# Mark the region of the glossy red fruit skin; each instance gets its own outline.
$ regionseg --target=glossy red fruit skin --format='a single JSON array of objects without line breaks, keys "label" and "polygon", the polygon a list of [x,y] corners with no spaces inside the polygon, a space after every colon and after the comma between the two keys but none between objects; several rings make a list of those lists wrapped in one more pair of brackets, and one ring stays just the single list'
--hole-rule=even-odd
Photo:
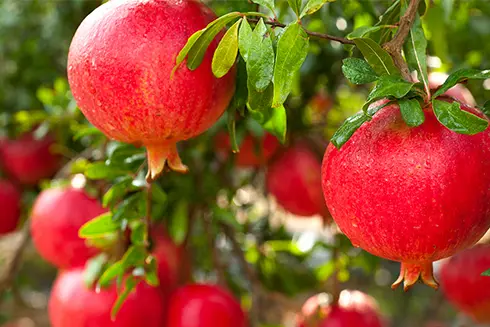
[{"label": "glossy red fruit skin", "polygon": [[[436,289],[437,284],[432,278],[432,262],[449,256],[472,245],[479,240],[490,226],[490,130],[471,136],[452,132],[439,123],[430,107],[425,110],[425,122],[419,127],[411,128],[404,123],[397,105],[389,105],[375,114],[373,119],[360,127],[347,143],[338,151],[331,143],[326,150],[322,170],[323,188],[327,205],[335,221],[352,243],[375,255],[402,263],[401,276],[393,286],[397,286],[405,277],[405,290],[414,284],[420,276],[424,282]],[[478,112],[474,109],[464,106],[464,110]]]},{"label": "glossy red fruit skin", "polygon": [[269,164],[266,175],[266,184],[269,191],[276,199],[279,205],[296,216],[312,216],[318,214],[326,217],[327,213],[321,185],[321,162],[316,155],[305,144],[298,144],[287,149],[275,158],[275,160]]},{"label": "glossy red fruit skin", "polygon": [[8,181],[0,179],[0,208],[1,212],[0,219],[0,236],[11,232],[15,230],[18,224],[20,218],[21,208],[21,194],[15,185]]},{"label": "glossy red fruit skin", "polygon": [[42,191],[34,203],[31,215],[31,233],[34,245],[42,257],[46,260],[59,268],[64,269],[84,265],[87,260],[98,252],[95,248],[91,248],[86,245],[85,241],[78,236],[78,232],[81,226],[95,217],[107,211],[101,205],[97,200],[88,196],[84,190],[72,188],[53,188]]},{"label": "glossy red fruit skin", "polygon": [[214,285],[198,284],[194,284],[184,286],[176,290],[170,299],[168,314],[167,326],[178,327],[248,327],[246,316],[236,299],[230,294],[218,286]]},{"label": "glossy red fruit skin", "polygon": [[68,60],[68,78],[74,96],[81,110],[90,122],[112,139],[147,147],[150,166],[150,178],[156,177],[166,165],[176,171],[185,171],[186,167],[181,162],[176,149],[176,142],[199,135],[215,123],[225,110],[234,92],[235,68],[222,78],[218,79],[213,75],[211,68],[212,57],[221,36],[212,41],[200,66],[191,72],[184,63],[172,74],[178,54],[193,33],[204,28],[217,17],[201,1],[189,0],[121,0],[107,2],[86,17],[78,29],[71,43]]},{"label": "glossy red fruit skin", "polygon": [[298,316],[297,327],[351,327],[355,326],[370,327],[382,327],[384,324],[379,312],[376,301],[371,296],[359,291],[345,290],[341,292],[338,304],[334,306],[322,303],[322,294],[315,295],[306,301],[302,309],[302,313]]},{"label": "glossy red fruit skin", "polygon": [[[476,102],[473,96],[469,90],[461,84],[458,84],[448,90],[444,94],[453,98],[462,103],[464,103],[470,106],[476,106]],[[447,74],[438,72],[433,72],[428,75],[429,83],[429,87],[432,89],[436,89],[445,82],[448,76]]]},{"label": "glossy red fruit skin", "polygon": [[477,323],[490,323],[490,277],[480,275],[485,271],[490,269],[490,245],[478,245],[472,248],[459,253],[449,259],[443,263],[440,274],[440,280],[443,291],[446,297],[454,306],[474,319]]},{"label": "glossy red fruit skin", "polygon": [[49,135],[40,140],[36,140],[31,133],[27,133],[16,140],[4,140],[0,145],[0,164],[9,176],[13,179],[25,185],[34,185],[38,184],[40,180],[48,178],[54,175],[60,166],[61,161],[61,157],[52,152],[52,147],[54,144],[54,139]]},{"label": "glossy red fruit skin", "polygon": [[[244,168],[253,167],[257,167],[266,164],[278,149],[280,144],[276,137],[266,132],[260,140],[255,139],[251,134],[246,135],[241,144],[238,153],[234,155],[234,158],[236,166]],[[223,132],[217,135],[215,141],[216,149],[217,147],[219,153],[226,158],[231,151],[231,145],[229,135]]]},{"label": "glossy red fruit skin", "polygon": [[116,317],[115,321],[111,321],[111,310],[117,298],[116,286],[114,285],[97,293],[94,289],[90,289],[85,286],[83,276],[83,269],[79,268],[61,272],[55,282],[50,297],[48,310],[52,327],[135,327],[139,326],[152,327],[164,327],[164,298],[159,289],[148,286],[145,282],[140,282],[133,293],[129,295]]}]

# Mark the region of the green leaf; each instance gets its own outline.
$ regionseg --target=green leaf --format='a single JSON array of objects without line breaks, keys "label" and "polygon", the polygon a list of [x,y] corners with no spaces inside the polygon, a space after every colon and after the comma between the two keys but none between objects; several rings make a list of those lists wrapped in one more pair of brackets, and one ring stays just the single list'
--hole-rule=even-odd
[{"label": "green leaf", "polygon": [[400,109],[401,113],[404,120],[408,126],[414,126],[412,127],[420,126],[425,120],[425,116],[419,101],[415,99],[402,99],[398,102]]},{"label": "green leaf", "polygon": [[188,52],[187,67],[191,70],[197,69],[202,62],[204,58],[207,49],[217,34],[221,32],[226,25],[232,21],[240,16],[241,14],[237,12],[232,12],[218,18],[207,26],[204,31],[197,39],[189,50]]},{"label": "green leaf", "polygon": [[483,131],[488,127],[488,121],[466,111],[460,109],[460,104],[457,102],[450,103],[438,100],[433,100],[433,109],[436,116],[440,123],[442,124],[452,131],[462,134],[473,135]]},{"label": "green leaf", "polygon": [[227,112],[227,125],[229,136],[231,147],[233,152],[235,153],[239,152],[239,147],[237,141],[236,132],[236,128],[235,109],[233,108]]},{"label": "green leaf", "polygon": [[146,225],[141,221],[136,221],[131,224],[131,234],[130,238],[131,240],[131,244],[139,246],[145,246],[145,242],[147,239],[148,235]]},{"label": "green leaf", "polygon": [[153,201],[158,203],[161,204],[166,203],[168,197],[167,194],[158,183],[153,183],[151,188],[152,192],[152,197]]},{"label": "green leaf", "polygon": [[219,44],[214,54],[212,62],[212,70],[214,75],[218,78],[225,76],[235,63],[238,52],[238,29],[243,19],[236,22],[225,34]]},{"label": "green leaf", "polygon": [[88,260],[83,273],[84,284],[89,288],[93,286],[100,276],[103,271],[104,267],[108,261],[108,254],[102,253]]},{"label": "green leaf", "polygon": [[285,144],[286,140],[287,122],[287,116],[285,107],[282,104],[280,107],[274,108],[270,108],[269,118],[262,124],[263,128],[278,138],[281,143]]},{"label": "green leaf", "polygon": [[413,25],[409,32],[406,42],[404,46],[404,51],[409,67],[413,70],[415,69],[418,73],[418,78],[424,85],[427,94],[430,94],[430,90],[428,78],[426,57],[427,45],[427,41],[421,23],[419,16],[417,14]]},{"label": "green leaf", "polygon": [[129,248],[126,252],[121,260],[124,269],[127,269],[131,267],[136,267],[143,266],[146,258],[147,256],[147,251],[145,247],[146,246],[137,245],[133,245],[129,247]]},{"label": "green leaf", "polygon": [[309,44],[309,40],[308,36],[302,27],[298,22],[294,22],[286,27],[278,42],[276,60],[274,71],[274,88],[273,107],[279,107],[285,102],[292,88],[292,84],[294,76],[301,67],[308,53]]},{"label": "green leaf", "polygon": [[146,260],[145,275],[145,280],[148,284],[149,285],[155,287],[159,285],[160,283],[158,278],[157,261],[154,256],[150,255],[149,255]]},{"label": "green leaf", "polygon": [[172,215],[169,228],[169,232],[172,239],[175,243],[179,245],[183,243],[187,234],[188,228],[188,203],[182,199],[175,207]]},{"label": "green leaf", "polygon": [[132,178],[129,176],[123,176],[120,180],[113,184],[109,190],[103,195],[102,202],[103,206],[107,208],[109,206],[111,209],[117,201],[121,200],[128,191],[132,191],[129,188],[132,182]]},{"label": "green leaf", "polygon": [[98,238],[103,237],[110,234],[119,229],[119,225],[115,223],[112,219],[112,213],[108,212],[94,218],[82,226],[79,231],[79,237],[88,239],[93,238]]},{"label": "green leaf", "polygon": [[331,141],[334,145],[338,149],[347,142],[357,129],[363,124],[371,119],[370,117],[363,112],[360,112],[348,118],[347,118],[337,131],[334,134],[331,139]]},{"label": "green leaf", "polygon": [[486,102],[483,106],[484,107],[481,107],[482,112],[488,117],[486,118],[490,118],[490,100]]},{"label": "green leaf", "polygon": [[490,276],[490,269],[487,270],[480,275],[484,276]]},{"label": "green leaf", "polygon": [[90,179],[96,180],[103,179],[112,179],[120,176],[129,173],[127,170],[106,165],[104,162],[97,162],[89,165],[85,172],[85,176]]},{"label": "green leaf", "polygon": [[269,9],[273,12],[274,12],[274,6],[275,8],[274,0],[252,0],[252,2],[258,4],[262,6],[264,6]]},{"label": "green leaf", "polygon": [[474,69],[461,69],[449,75],[445,82],[439,87],[432,97],[434,99],[443,94],[451,88],[457,84],[465,81],[469,79],[486,79],[490,78],[490,70],[484,70],[482,71]]},{"label": "green leaf", "polygon": [[347,35],[346,37],[351,40],[355,38],[361,38],[369,34],[370,33],[376,32],[382,29],[388,27],[386,26],[381,25],[379,26],[362,26],[356,29]]},{"label": "green leaf", "polygon": [[428,37],[431,43],[431,48],[434,55],[440,58],[442,62],[450,62],[448,47],[449,49],[448,41],[450,38],[448,34],[448,27],[445,21],[444,12],[438,4],[434,3],[433,5],[429,6],[426,14],[424,18],[425,31],[428,33]]},{"label": "green leaf", "polygon": [[236,230],[239,231],[243,230],[243,225],[238,222],[236,218],[236,214],[233,212],[229,210],[224,209],[214,205],[213,210],[213,218],[223,223],[232,227]]},{"label": "green leaf", "polygon": [[124,275],[125,271],[122,261],[117,261],[107,268],[99,279],[97,284],[101,286],[99,287],[107,287],[111,282],[113,280],[117,277],[122,276]]},{"label": "green leaf", "polygon": [[[396,0],[383,14],[380,18],[378,22],[375,26],[392,25],[398,22],[399,20],[401,4],[400,0]],[[383,44],[389,40],[392,33],[392,29],[384,29],[375,33],[372,37],[373,39],[378,41],[379,44]]]},{"label": "green leaf", "polygon": [[366,61],[358,58],[347,58],[343,60],[342,71],[345,76],[351,83],[356,84],[364,84],[373,82],[377,80],[378,76],[376,73]]},{"label": "green leaf", "polygon": [[138,219],[146,214],[146,192],[138,192],[123,200],[117,207],[112,217],[113,221],[119,221],[123,219],[129,220],[134,219]]},{"label": "green leaf", "polygon": [[93,135],[99,136],[103,136],[103,133],[95,127],[91,126],[85,126],[85,127],[77,131],[73,137],[73,140],[76,141],[80,140],[82,137],[89,136],[95,136]]},{"label": "green leaf", "polygon": [[374,88],[368,96],[367,103],[370,103],[381,98],[392,97],[399,99],[407,95],[412,88],[414,84],[406,81],[399,76],[395,76],[383,75],[379,79]]},{"label": "green leaf", "polygon": [[273,93],[273,84],[270,84],[264,92],[258,92],[251,86],[248,87],[248,100],[247,105],[248,109],[257,113],[261,115],[263,111],[268,110],[272,107]]},{"label": "green leaf", "polygon": [[356,45],[369,63],[378,75],[400,75],[399,71],[394,64],[392,57],[376,42],[369,38],[356,38],[352,41],[354,41]]},{"label": "green leaf", "polygon": [[176,63],[172,71],[172,77],[175,72],[180,66],[187,56],[190,50],[203,33],[204,33],[205,29],[203,29],[196,32],[190,36],[187,42],[184,47],[179,53],[176,58]]},{"label": "green leaf", "polygon": [[243,59],[239,57],[237,65],[237,71],[235,91],[233,98],[231,102],[230,109],[237,110],[243,113],[243,109],[246,105],[248,97],[248,89],[247,84],[248,78],[246,69],[246,65]]},{"label": "green leaf", "polygon": [[248,86],[254,88],[256,91],[261,92],[265,90],[269,85],[271,83],[274,69],[274,53],[272,41],[269,35],[264,35],[264,28],[261,26],[265,26],[261,18],[253,33],[253,41],[249,49],[248,54],[247,66]]},{"label": "green leaf", "polygon": [[296,14],[299,18],[300,14],[302,5],[302,0],[288,0],[288,2],[291,8]]},{"label": "green leaf", "polygon": [[123,291],[118,297],[111,311],[111,319],[114,321],[116,318],[117,314],[126,300],[129,296],[134,290],[138,284],[139,282],[136,278],[130,275],[126,279],[125,283],[125,287]]},{"label": "green leaf", "polygon": [[322,8],[324,4],[328,3],[326,2],[332,2],[336,0],[309,0],[306,4],[301,13],[300,18],[302,18],[307,15],[310,15],[314,13]]},{"label": "green leaf", "polygon": [[240,26],[238,39],[239,49],[241,55],[245,62],[247,63],[249,50],[252,45],[254,38],[252,29],[246,17],[245,16],[242,20],[242,24]]}]

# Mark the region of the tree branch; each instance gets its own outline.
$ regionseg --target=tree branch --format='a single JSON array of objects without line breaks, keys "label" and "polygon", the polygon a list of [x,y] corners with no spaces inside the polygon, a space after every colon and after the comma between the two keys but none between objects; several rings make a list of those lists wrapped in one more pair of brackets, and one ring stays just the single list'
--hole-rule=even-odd
[{"label": "tree branch", "polygon": [[[352,40],[345,39],[347,38],[338,37],[330,35],[317,32],[315,32],[304,29],[307,34],[311,36],[332,41],[335,41],[344,44],[356,45],[355,44]],[[283,28],[287,26],[287,25],[281,23],[276,21],[270,21],[264,20],[264,23],[273,27],[279,27]],[[248,20],[255,23],[259,22],[259,19],[251,18],[248,19]]]},{"label": "tree branch", "polygon": [[408,7],[404,15],[400,19],[399,28],[393,39],[383,45],[383,47],[392,57],[396,66],[400,69],[402,74],[403,78],[409,81],[413,81],[412,80],[408,66],[401,53],[403,46],[411,28],[415,20],[416,15],[419,7],[420,0],[410,0]]}]

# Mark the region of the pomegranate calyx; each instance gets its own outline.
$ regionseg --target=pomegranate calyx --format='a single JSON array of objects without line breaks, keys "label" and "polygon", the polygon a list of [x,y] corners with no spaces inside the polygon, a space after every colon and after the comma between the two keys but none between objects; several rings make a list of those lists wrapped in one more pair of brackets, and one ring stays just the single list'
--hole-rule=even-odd
[{"label": "pomegranate calyx", "polygon": [[401,265],[400,274],[397,280],[392,284],[391,288],[396,289],[399,285],[403,284],[404,291],[408,291],[419,279],[425,284],[437,290],[439,286],[433,275],[433,271],[432,262],[416,263],[408,263],[402,262]]},{"label": "pomegranate calyx", "polygon": [[171,170],[176,171],[182,173],[188,173],[188,167],[183,164],[178,153],[177,148],[175,143],[169,144],[162,143],[164,144],[157,144],[145,145],[147,150],[148,166],[148,172],[146,178],[148,182],[154,181],[158,176],[162,173],[166,166]]}]

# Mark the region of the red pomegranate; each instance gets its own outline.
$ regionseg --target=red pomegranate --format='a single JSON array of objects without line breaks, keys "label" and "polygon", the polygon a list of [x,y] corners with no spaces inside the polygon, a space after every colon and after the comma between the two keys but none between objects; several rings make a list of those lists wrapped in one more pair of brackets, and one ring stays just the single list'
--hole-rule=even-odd
[{"label": "red pomegranate", "polygon": [[189,281],[191,272],[190,269],[190,264],[184,247],[176,245],[168,235],[163,228],[157,228],[152,231],[153,248],[152,252],[157,261],[158,276],[159,278],[161,289],[168,293],[172,292],[178,286]]},{"label": "red pomegranate", "polygon": [[351,327],[355,326],[370,327],[383,327],[382,319],[380,316],[378,306],[374,298],[360,291],[345,290],[340,293],[339,301],[337,305],[330,305],[326,294],[318,294],[307,300],[303,306],[301,315],[297,317],[297,327]]},{"label": "red pomegranate", "polygon": [[[445,94],[457,100],[470,106],[476,106],[476,102],[473,96],[469,90],[461,84],[457,84],[457,85],[448,90]],[[429,81],[429,87],[432,89],[436,89],[445,82],[448,76],[447,74],[439,72],[433,72],[428,75]]]},{"label": "red pomegranate", "polygon": [[[429,286],[437,288],[437,282],[433,279],[432,262],[449,256],[472,245],[479,240],[490,226],[490,174],[485,173],[490,167],[490,135],[488,131],[471,136],[459,134],[451,131],[438,122],[431,107],[424,109],[426,120],[420,127],[410,128],[403,122],[398,105],[389,105],[379,111],[370,122],[363,125],[339,151],[330,143],[325,154],[322,170],[323,188],[327,205],[333,218],[352,243],[375,255],[402,263],[400,276],[392,287],[396,287],[404,281],[405,291],[420,278]],[[483,117],[477,110],[464,106],[464,110],[471,111]]]},{"label": "red pomegranate", "polygon": [[441,285],[447,299],[456,307],[473,318],[477,323],[490,323],[490,277],[480,275],[485,271],[490,269],[490,245],[477,245],[477,246],[459,253],[443,263],[440,274],[440,279]]},{"label": "red pomegranate", "polygon": [[117,314],[115,321],[111,321],[111,310],[117,298],[117,293],[115,285],[107,289],[102,289],[98,292],[91,288],[87,288],[84,282],[82,269],[78,268],[61,272],[54,284],[49,301],[49,315],[52,327],[132,327],[138,326],[153,327],[164,327],[164,299],[158,288],[151,287],[141,281],[136,288],[129,296]]},{"label": "red pomegranate", "polygon": [[171,296],[168,311],[168,315],[167,326],[178,327],[201,327],[205,326],[222,327],[244,327],[248,326],[247,319],[239,304],[232,295],[218,286],[214,285],[198,284],[194,284],[181,287]]},{"label": "red pomegranate", "polygon": [[21,208],[21,195],[18,189],[10,182],[6,180],[0,180],[0,206],[2,213],[0,217],[0,235],[6,234],[11,232],[15,230],[19,221]]},{"label": "red pomegranate", "polygon": [[266,178],[267,188],[281,206],[286,210],[298,216],[310,216],[319,214],[325,217],[328,215],[322,193],[321,182],[321,162],[315,154],[304,144],[297,144],[281,153],[268,167]]},{"label": "red pomegranate", "polygon": [[122,0],[107,2],[95,10],[82,22],[71,43],[68,61],[68,79],[75,98],[81,110],[90,121],[110,138],[147,147],[149,170],[148,180],[154,179],[166,166],[177,171],[187,171],[177,153],[176,142],[194,137],[209,128],[224,112],[233,94],[235,69],[221,79],[214,78],[211,68],[212,56],[218,44],[219,37],[212,42],[201,65],[194,71],[190,71],[183,65],[171,76],[177,55],[192,34],[216,18],[212,11],[199,1],[181,0]]},{"label": "red pomegranate", "polygon": [[51,151],[54,144],[54,139],[49,135],[37,141],[30,132],[15,140],[4,140],[0,146],[0,162],[7,174],[20,183],[27,185],[36,185],[40,180],[51,177],[58,169],[62,158]]},{"label": "red pomegranate", "polygon": [[59,268],[68,268],[83,265],[91,257],[97,253],[97,249],[88,247],[83,239],[78,236],[78,232],[81,226],[90,220],[106,211],[97,200],[88,196],[84,190],[72,188],[53,188],[42,191],[34,203],[31,215],[31,232],[34,244],[40,254],[43,258]]},{"label": "red pomegranate", "polygon": [[[280,144],[276,137],[266,132],[263,137],[258,140],[248,133],[245,137],[240,145],[240,150],[235,156],[235,164],[240,167],[256,167],[265,164],[277,150],[279,148]],[[227,157],[231,149],[231,145],[229,135],[224,132],[217,135],[215,139],[215,144],[218,151],[222,156]]]}]

